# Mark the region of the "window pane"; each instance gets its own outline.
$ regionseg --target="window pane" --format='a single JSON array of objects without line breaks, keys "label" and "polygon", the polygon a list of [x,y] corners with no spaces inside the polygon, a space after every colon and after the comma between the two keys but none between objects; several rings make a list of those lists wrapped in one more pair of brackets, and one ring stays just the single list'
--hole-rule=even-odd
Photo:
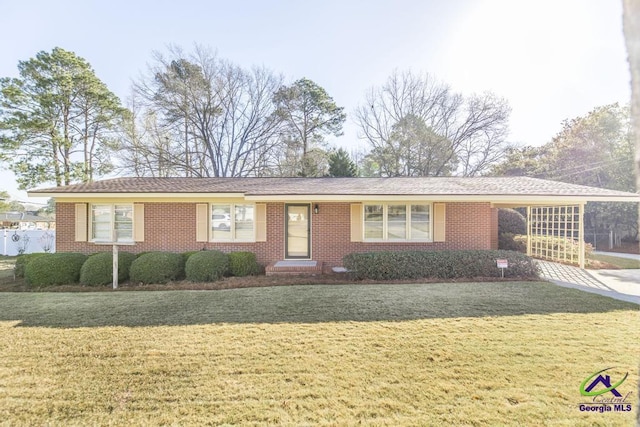
[{"label": "window pane", "polygon": [[423,221],[429,222],[429,211],[430,205],[411,205],[411,213],[412,221],[420,221],[425,222]]},{"label": "window pane", "polygon": [[430,205],[411,205],[411,240],[430,240]]},{"label": "window pane", "polygon": [[378,221],[382,222],[383,218],[383,205],[364,205],[365,213],[365,221]]},{"label": "window pane", "polygon": [[365,205],[364,208],[365,222],[364,220],[365,234],[365,239],[383,239],[383,205]]},{"label": "window pane", "polygon": [[101,241],[109,241],[112,239],[111,234],[111,229],[110,224],[98,223],[94,223],[92,230],[93,231],[92,236],[92,240]]},{"label": "window pane", "polygon": [[411,228],[411,240],[428,240],[430,237],[429,228],[430,228],[428,223],[412,223]]},{"label": "window pane", "polygon": [[235,205],[235,240],[254,240],[254,205]]},{"label": "window pane", "polygon": [[92,223],[92,240],[101,241],[112,241],[111,226],[111,205],[92,205],[92,215],[91,219]]},{"label": "window pane", "polygon": [[212,234],[214,240],[231,240],[231,205],[212,205]]},{"label": "window pane", "polygon": [[388,239],[393,240],[406,239],[406,205],[389,205],[388,208],[387,218],[388,224],[387,231],[388,229]]},{"label": "window pane", "polygon": [[114,208],[114,225],[116,237],[116,241],[120,242],[123,241],[133,241],[133,207],[130,205],[116,205]]},{"label": "window pane", "polygon": [[92,210],[92,220],[95,222],[105,222],[110,223],[111,219],[111,205],[93,205]]}]

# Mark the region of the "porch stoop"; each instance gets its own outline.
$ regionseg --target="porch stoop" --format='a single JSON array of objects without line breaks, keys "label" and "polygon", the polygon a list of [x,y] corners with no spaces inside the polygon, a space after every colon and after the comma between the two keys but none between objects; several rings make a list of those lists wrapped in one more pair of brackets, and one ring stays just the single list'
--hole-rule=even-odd
[{"label": "porch stoop", "polygon": [[266,276],[283,275],[321,275],[323,272],[323,262],[310,260],[284,260],[272,263],[266,266],[265,271]]}]

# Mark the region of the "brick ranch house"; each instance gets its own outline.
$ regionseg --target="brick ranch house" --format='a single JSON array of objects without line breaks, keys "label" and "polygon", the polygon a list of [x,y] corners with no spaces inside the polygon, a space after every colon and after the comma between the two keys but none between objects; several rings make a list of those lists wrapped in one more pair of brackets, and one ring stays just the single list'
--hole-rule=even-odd
[{"label": "brick ranch house", "polygon": [[264,266],[286,260],[311,260],[329,266],[341,266],[343,255],[354,252],[394,250],[498,249],[498,207],[570,206],[579,218],[572,226],[577,233],[582,229],[582,212],[587,201],[639,201],[640,197],[636,194],[523,177],[476,178],[444,177],[400,178],[122,178],[30,191],[29,196],[55,198],[57,227],[56,244],[57,251],[91,253],[110,250],[113,241],[129,252],[158,251],[184,252],[205,249],[216,249],[224,251],[253,251]]}]

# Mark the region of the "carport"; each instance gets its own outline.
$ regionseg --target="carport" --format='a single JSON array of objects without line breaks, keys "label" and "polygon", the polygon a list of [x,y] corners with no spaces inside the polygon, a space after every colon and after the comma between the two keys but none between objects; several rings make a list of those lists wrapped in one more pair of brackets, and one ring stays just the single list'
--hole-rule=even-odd
[{"label": "carport", "polygon": [[[553,190],[548,193],[550,203],[521,202],[509,203],[494,203],[493,206],[497,208],[526,208],[527,232],[527,255],[540,259],[558,262],[577,264],[580,268],[584,268],[586,253],[585,248],[584,217],[585,207],[588,202],[626,202],[639,204],[640,200],[640,195],[590,187],[584,187],[584,194],[554,194]],[[561,183],[558,187],[566,191],[567,184]],[[550,202],[555,198],[560,199],[559,202]],[[571,186],[579,190],[581,186]]]}]

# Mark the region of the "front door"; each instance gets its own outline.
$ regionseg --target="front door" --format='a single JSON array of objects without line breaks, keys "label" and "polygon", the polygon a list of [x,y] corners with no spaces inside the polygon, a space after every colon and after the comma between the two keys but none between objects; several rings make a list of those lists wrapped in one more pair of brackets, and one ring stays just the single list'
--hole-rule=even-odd
[{"label": "front door", "polygon": [[290,259],[310,259],[310,205],[306,204],[285,204],[285,258]]}]

